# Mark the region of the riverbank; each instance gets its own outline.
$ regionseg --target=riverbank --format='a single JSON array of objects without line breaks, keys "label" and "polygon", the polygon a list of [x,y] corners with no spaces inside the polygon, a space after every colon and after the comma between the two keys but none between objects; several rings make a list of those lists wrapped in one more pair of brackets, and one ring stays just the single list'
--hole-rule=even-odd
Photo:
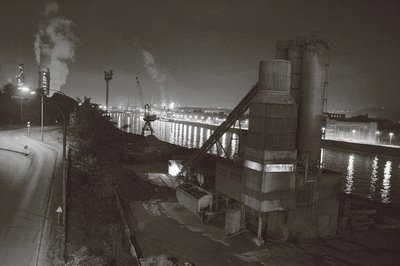
[{"label": "riverbank", "polygon": [[375,154],[393,157],[400,157],[400,146],[388,145],[375,145],[363,143],[349,142],[331,140],[323,139],[323,144],[325,148],[330,149],[344,151],[353,151],[361,153]]},{"label": "riverbank", "polygon": [[[172,146],[160,153],[156,147],[167,145],[172,145],[158,140],[153,136],[148,136],[146,142],[149,146],[142,149],[149,151],[147,155],[143,153],[135,162],[117,166],[123,170],[125,174],[119,174],[118,189],[129,207],[130,230],[134,233],[135,245],[141,260],[149,262],[168,258],[172,261],[189,262],[199,265],[395,265],[400,258],[400,250],[398,246],[400,234],[399,230],[383,230],[373,229],[365,231],[354,231],[331,238],[306,240],[295,243],[287,243],[268,239],[263,247],[257,247],[251,240],[253,236],[250,232],[245,232],[235,238],[227,238],[224,234],[224,216],[221,216],[207,224],[203,223],[187,210],[177,203],[173,193],[161,181],[156,184],[149,173],[165,173],[165,165],[169,156],[174,154]],[[153,151],[153,156],[149,156],[150,151]]]},{"label": "riverbank", "polygon": [[[358,232],[323,240],[315,239],[292,243],[281,242],[267,239],[265,245],[258,247],[252,242],[253,234],[247,231],[235,237],[227,238],[224,231],[224,214],[206,224],[177,203],[174,190],[160,175],[167,176],[168,160],[178,156],[182,161],[194,151],[161,141],[154,136],[144,137],[119,131],[102,116],[100,112],[85,101],[84,105],[78,108],[75,123],[72,129],[71,147],[76,148],[76,156],[73,160],[74,168],[69,186],[68,206],[69,210],[67,242],[72,245],[72,249],[68,246],[69,260],[88,258],[96,265],[108,264],[135,265],[139,262],[162,261],[167,265],[178,262],[190,262],[197,265],[367,265],[391,264],[400,260],[400,250],[398,246],[399,230]],[[219,159],[214,156],[207,163],[215,168],[214,162]],[[114,191],[117,191],[120,204],[116,199]],[[123,216],[116,210],[124,210]],[[208,169],[211,174],[216,172],[212,169]]]}]

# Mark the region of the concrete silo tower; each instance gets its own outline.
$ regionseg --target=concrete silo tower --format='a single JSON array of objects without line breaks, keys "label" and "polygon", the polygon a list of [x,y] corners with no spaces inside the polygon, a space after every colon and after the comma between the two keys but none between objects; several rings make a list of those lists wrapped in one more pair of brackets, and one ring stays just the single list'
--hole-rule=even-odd
[{"label": "concrete silo tower", "polygon": [[320,160],[321,138],[321,131],[323,123],[323,118],[326,90],[327,84],[328,68],[329,48],[326,41],[315,37],[309,38],[300,37],[295,40],[285,41],[280,41],[277,43],[276,54],[277,59],[285,59],[292,62],[291,86],[290,92],[293,98],[299,106],[299,116],[297,128],[297,133],[296,146],[298,150],[298,158],[300,166],[304,168],[306,172],[313,175],[314,170],[319,168]]}]

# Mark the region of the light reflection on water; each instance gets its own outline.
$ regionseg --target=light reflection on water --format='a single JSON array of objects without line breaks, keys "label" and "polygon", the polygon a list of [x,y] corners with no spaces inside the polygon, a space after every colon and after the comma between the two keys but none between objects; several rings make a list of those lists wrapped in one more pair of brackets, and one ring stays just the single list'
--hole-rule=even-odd
[{"label": "light reflection on water", "polygon": [[384,172],[384,177],[382,183],[381,196],[382,202],[387,203],[391,202],[390,201],[390,189],[391,185],[390,181],[392,168],[392,163],[391,161],[387,161],[385,165]]},{"label": "light reflection on water", "polygon": [[347,169],[346,180],[346,184],[345,193],[347,194],[351,194],[353,190],[353,186],[354,170],[354,154],[351,154],[349,157]]},{"label": "light reflection on water", "polygon": [[370,179],[370,194],[369,198],[371,198],[371,199],[375,197],[376,189],[378,178],[378,158],[376,155],[372,163],[372,169]]},{"label": "light reflection on water", "polygon": [[[387,203],[391,202],[400,203],[400,158],[388,158],[384,156],[377,156],[374,154],[361,154],[323,149],[321,152],[324,167],[328,169],[340,172],[343,178],[342,187],[342,191],[349,194],[354,194],[369,198],[376,201]],[[204,142],[211,136],[212,132],[211,128],[205,128],[194,125],[189,125],[176,122],[168,122],[158,120],[152,123],[156,136],[161,140],[182,146],[189,147],[201,147]],[[141,130],[144,123],[143,118],[133,114],[112,114],[113,120],[117,122],[117,126],[125,131],[137,134],[141,134]],[[237,133],[226,132],[223,136],[220,141],[225,150],[229,153],[230,157],[238,152],[239,137]],[[214,144],[209,152],[216,155],[219,149],[221,156],[224,152]]]}]

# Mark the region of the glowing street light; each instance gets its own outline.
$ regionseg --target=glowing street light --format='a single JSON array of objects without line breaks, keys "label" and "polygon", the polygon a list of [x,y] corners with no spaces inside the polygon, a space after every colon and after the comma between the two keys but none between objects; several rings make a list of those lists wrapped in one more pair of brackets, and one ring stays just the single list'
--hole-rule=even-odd
[{"label": "glowing street light", "polygon": [[376,137],[376,140],[378,144],[379,142],[379,137],[381,133],[378,129],[375,133]]},{"label": "glowing street light", "polygon": [[390,146],[392,142],[392,138],[394,134],[395,133],[391,132],[389,134],[389,144]]},{"label": "glowing street light", "polygon": [[12,99],[19,99],[20,101],[20,122],[22,125],[23,115],[23,99],[26,98],[22,96],[22,92],[23,93],[30,92],[30,94],[34,94],[34,92],[28,87],[24,86],[22,87],[18,87],[18,89],[20,92],[20,94],[21,96],[11,96]]}]

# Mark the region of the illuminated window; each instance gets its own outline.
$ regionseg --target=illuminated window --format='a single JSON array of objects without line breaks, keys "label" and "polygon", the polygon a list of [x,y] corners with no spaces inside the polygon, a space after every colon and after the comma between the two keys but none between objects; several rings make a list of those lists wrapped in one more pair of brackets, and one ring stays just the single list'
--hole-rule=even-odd
[{"label": "illuminated window", "polygon": [[244,167],[248,168],[258,171],[260,171],[261,173],[262,169],[262,165],[259,163],[253,161],[247,160],[245,160],[244,163]]},{"label": "illuminated window", "polygon": [[264,168],[264,171],[267,172],[293,172],[294,170],[294,165],[292,164],[266,164]]}]

